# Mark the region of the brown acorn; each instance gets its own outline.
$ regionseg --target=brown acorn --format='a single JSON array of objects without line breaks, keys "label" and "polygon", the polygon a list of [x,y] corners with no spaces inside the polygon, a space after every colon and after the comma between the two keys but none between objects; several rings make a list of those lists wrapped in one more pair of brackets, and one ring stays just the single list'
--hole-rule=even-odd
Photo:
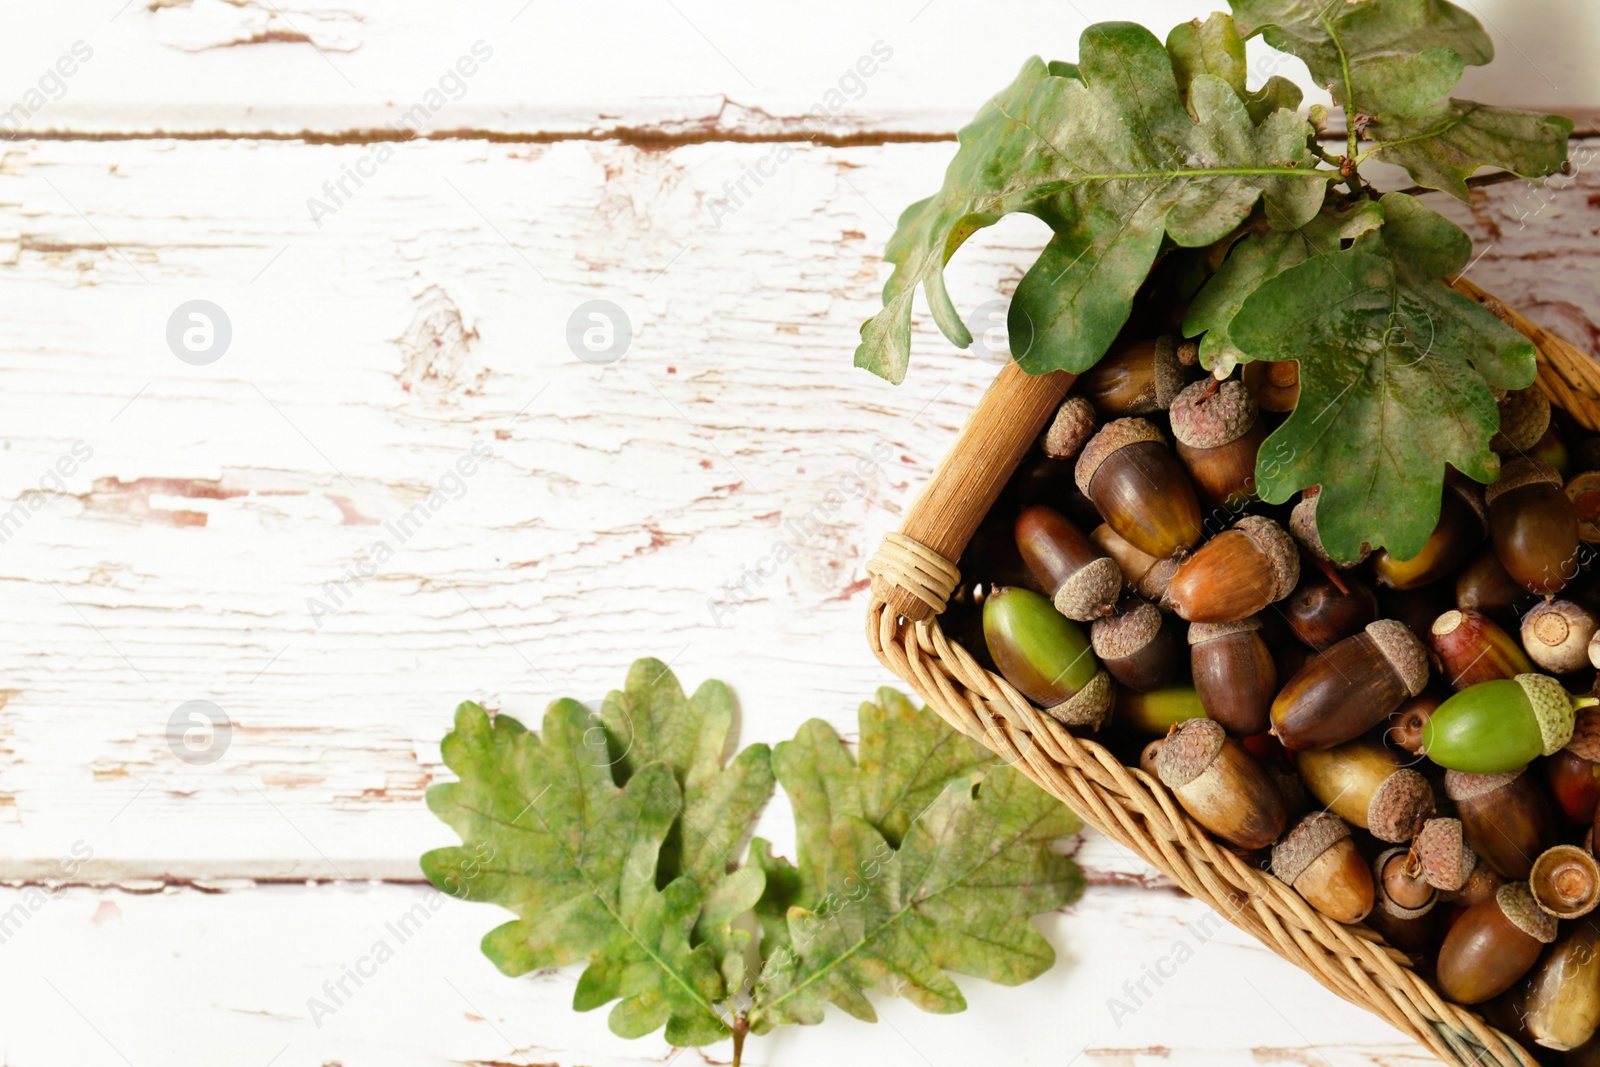
[{"label": "brown acorn", "polygon": [[1115,614],[1095,621],[1089,630],[1092,646],[1101,663],[1120,684],[1136,692],[1147,693],[1169,684],[1180,674],[1182,660],[1178,643],[1159,608],[1147,601],[1130,600],[1122,603]]},{"label": "brown acorn", "polygon": [[1261,622],[1253,616],[1236,622],[1220,623],[1196,623],[1189,626],[1190,664],[1194,687],[1209,717],[1221,723],[1230,734],[1237,737],[1253,736],[1266,730],[1270,724],[1271,701],[1277,690],[1277,675],[1273,658],[1260,634]]},{"label": "brown acorn", "polygon": [[1559,474],[1540,461],[1518,457],[1507,462],[1497,480],[1486,491],[1493,547],[1509,574],[1530,591],[1541,596],[1552,596],[1559,592],[1577,572],[1578,523],[1576,510],[1564,491]]},{"label": "brown acorn", "polygon": [[1388,896],[1384,884],[1383,872],[1397,860],[1404,862],[1407,854],[1405,848],[1391,848],[1381,852],[1371,863],[1371,876],[1375,891],[1374,907],[1367,917],[1367,924],[1382,935],[1387,942],[1419,962],[1432,956],[1443,927],[1443,910],[1436,907],[1438,895],[1431,895],[1421,906],[1408,908]]},{"label": "brown acorn", "polygon": [[1553,674],[1568,674],[1590,667],[1589,646],[1600,626],[1600,622],[1590,610],[1573,601],[1558,599],[1538,603],[1524,616],[1520,630],[1523,645],[1529,657],[1542,669]]},{"label": "brown acorn", "polygon": [[1092,402],[1083,396],[1071,395],[1062,402],[1044,436],[1043,447],[1045,454],[1053,459],[1066,460],[1077,456],[1086,442],[1094,433],[1097,427],[1095,411]]},{"label": "brown acorn", "polygon": [[1378,873],[1386,896],[1402,907],[1413,910],[1429,906],[1436,900],[1437,890],[1422,877],[1420,870],[1413,857],[1404,849],[1394,849],[1382,865]]},{"label": "brown acorn", "polygon": [[1157,777],[1157,760],[1161,747],[1164,743],[1165,737],[1151,740],[1141,749],[1138,765],[1141,770],[1153,777]]},{"label": "brown acorn", "polygon": [[1264,410],[1275,412],[1288,412],[1293,410],[1298,400],[1299,390],[1298,363],[1293,361],[1255,361],[1245,365],[1242,370],[1243,381],[1256,396],[1259,406]]},{"label": "brown acorn", "polygon": [[1299,579],[1299,556],[1293,541],[1276,522],[1262,516],[1246,515],[1178,564],[1162,604],[1189,622],[1216,623],[1237,621],[1255,614],[1291,593]]},{"label": "brown acorn", "polygon": [[1600,902],[1600,865],[1588,851],[1572,845],[1558,844],[1542,853],[1533,863],[1528,880],[1532,895],[1542,909],[1559,919],[1574,919],[1589,914]]},{"label": "brown acorn", "polygon": [[1492,896],[1507,880],[1486,863],[1477,861],[1460,889],[1449,893],[1442,893],[1442,898],[1462,909],[1470,908],[1479,902]]},{"label": "brown acorn", "polygon": [[1526,882],[1513,882],[1502,886],[1493,897],[1470,907],[1451,927],[1440,949],[1436,969],[1436,985],[1450,999],[1465,1005],[1480,1004],[1508,990],[1534,966],[1545,946],[1555,940],[1558,922],[1535,904]]},{"label": "brown acorn", "polygon": [[1211,504],[1235,509],[1255,496],[1255,473],[1257,450],[1271,431],[1259,417],[1255,400],[1241,381],[1206,379],[1186,386],[1172,402],[1170,417],[1176,453],[1186,467],[1202,497]]},{"label": "brown acorn", "polygon": [[1377,598],[1370,587],[1354,578],[1341,577],[1344,589],[1315,567],[1302,567],[1300,583],[1293,593],[1281,603],[1280,609],[1292,633],[1300,642],[1319,652],[1342,640],[1359,632],[1379,617]]},{"label": "brown acorn", "polygon": [[1459,819],[1448,817],[1426,819],[1412,841],[1409,855],[1416,874],[1429,885],[1443,892],[1452,893],[1461,890],[1477,865],[1477,857],[1465,840],[1463,826]]},{"label": "brown acorn", "polygon": [[1301,498],[1292,509],[1288,528],[1294,539],[1314,557],[1341,569],[1356,567],[1371,554],[1371,547],[1364,543],[1355,559],[1348,561],[1334,560],[1324,547],[1316,523],[1317,502],[1320,496],[1320,487],[1312,486],[1303,491]]},{"label": "brown acorn", "polygon": [[1600,922],[1587,920],[1570,925],[1532,975],[1522,1001],[1522,1016],[1529,1035],[1538,1045],[1562,1051],[1578,1048],[1591,1040],[1600,1028]]},{"label": "brown acorn", "polygon": [[1567,481],[1564,491],[1573,504],[1578,518],[1580,539],[1586,542],[1600,542],[1600,471],[1591,470],[1577,474]]},{"label": "brown acorn", "polygon": [[1483,542],[1488,530],[1487,513],[1480,491],[1470,483],[1452,480],[1446,484],[1441,502],[1440,518],[1424,547],[1415,555],[1402,561],[1383,548],[1373,555],[1374,572],[1379,583],[1395,589],[1411,589],[1423,586],[1455,572]]},{"label": "brown acorn", "polygon": [[1103,523],[1090,532],[1090,541],[1117,563],[1123,575],[1124,585],[1128,590],[1145,599],[1160,602],[1179,561],[1170,557],[1158,559],[1134,547],[1107,524]]},{"label": "brown acorn", "polygon": [[1535,385],[1519,390],[1508,391],[1497,403],[1500,418],[1498,431],[1491,440],[1491,449],[1503,455],[1520,455],[1533,449],[1549,429],[1551,421],[1551,406],[1547,397]]},{"label": "brown acorn", "polygon": [[1389,726],[1385,735],[1386,741],[1403,750],[1414,755],[1420,754],[1423,746],[1422,731],[1428,720],[1444,699],[1440,694],[1429,689],[1420,694],[1403,702],[1390,717]]},{"label": "brown acorn", "polygon": [[1306,816],[1272,849],[1271,868],[1274,875],[1292,887],[1318,911],[1337,922],[1349,924],[1360,922],[1372,909],[1375,894],[1372,874],[1343,820],[1328,812],[1319,811]]},{"label": "brown acorn", "polygon": [[1487,617],[1475,611],[1452,610],[1439,615],[1430,629],[1429,643],[1440,662],[1442,677],[1457,691],[1488,681],[1510,678],[1535,671],[1534,665],[1514,638]]},{"label": "brown acorn", "polygon": [[1016,521],[1013,532],[1018,550],[1039,587],[1049,595],[1056,610],[1070,619],[1087,622],[1112,613],[1121,592],[1122,574],[1116,562],[1102,552],[1073,524],[1057,512],[1040,504],[1023,508]]},{"label": "brown acorn", "polygon": [[1551,803],[1533,776],[1524,769],[1503,774],[1479,775],[1447,770],[1445,777],[1445,794],[1455,803],[1466,841],[1482,860],[1509,880],[1525,879],[1531,871],[1534,859],[1556,842],[1556,823]]},{"label": "brown acorn", "polygon": [[1074,468],[1077,485],[1113,529],[1136,548],[1159,559],[1185,551],[1199,540],[1203,532],[1199,501],[1191,480],[1154,425],[1144,419],[1124,418],[1106,424],[1085,445]]},{"label": "brown acorn", "polygon": [[1362,633],[1349,637],[1311,658],[1282,688],[1272,705],[1273,731],[1288,750],[1325,749],[1345,742],[1384,722],[1403,700],[1418,695],[1427,683],[1429,669],[1425,650],[1406,626],[1393,620],[1381,619],[1369,624]]},{"label": "brown acorn", "polygon": [[1295,753],[1295,765],[1312,796],[1351,824],[1367,830],[1379,840],[1394,843],[1409,842],[1423,822],[1435,812],[1432,788],[1419,772],[1402,765],[1401,757],[1380,743],[1367,738],[1360,738],[1332,748]]},{"label": "brown acorn", "polygon": [[1518,620],[1517,604],[1529,596],[1528,591],[1506,571],[1491,545],[1475,557],[1457,576],[1454,605],[1462,610],[1475,611],[1492,619],[1502,626],[1515,626]]},{"label": "brown acorn", "polygon": [[1573,736],[1566,746],[1545,760],[1546,777],[1559,812],[1566,821],[1580,825],[1591,825],[1600,804],[1600,708],[1587,708],[1577,711]]},{"label": "brown acorn", "polygon": [[1178,339],[1170,334],[1151,339],[1139,339],[1115,348],[1077,378],[1073,388],[1074,393],[1091,402],[1100,413],[1110,417],[1153,414],[1168,409],[1188,380],[1189,373],[1178,358]]},{"label": "brown acorn", "polygon": [[1169,734],[1156,760],[1159,777],[1193,818],[1213,834],[1243,849],[1262,849],[1276,840],[1285,829],[1286,813],[1281,795],[1259,764],[1213,720],[1202,718],[1179,723]]}]

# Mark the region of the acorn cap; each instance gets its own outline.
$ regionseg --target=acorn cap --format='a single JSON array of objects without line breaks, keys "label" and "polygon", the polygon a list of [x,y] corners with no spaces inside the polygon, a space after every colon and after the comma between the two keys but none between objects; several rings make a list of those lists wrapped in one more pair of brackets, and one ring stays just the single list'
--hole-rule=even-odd
[{"label": "acorn cap", "polygon": [[1289,521],[1289,529],[1294,538],[1314,557],[1340,568],[1354,567],[1367,558],[1372,551],[1370,545],[1363,543],[1360,552],[1355,560],[1347,562],[1333,560],[1322,544],[1315,520],[1316,502],[1321,490],[1318,485],[1306,489],[1292,510]]},{"label": "acorn cap", "polygon": [[1580,758],[1600,763],[1600,708],[1589,707],[1576,712],[1573,734],[1565,748]]},{"label": "acorn cap", "polygon": [[1165,444],[1165,440],[1154,424],[1144,418],[1122,418],[1107,423],[1085,444],[1075,466],[1074,477],[1080,491],[1088,495],[1090,484],[1100,465],[1116,451],[1131,444],[1148,441]]},{"label": "acorn cap", "polygon": [[1494,792],[1511,784],[1527,770],[1525,766],[1512,771],[1493,774],[1476,774],[1451,770],[1446,771],[1444,782],[1446,796],[1453,801],[1469,800]]},{"label": "acorn cap", "polygon": [[1274,875],[1291,886],[1317,858],[1339,841],[1351,836],[1350,827],[1340,818],[1328,811],[1317,811],[1308,815],[1292,828],[1285,837],[1273,846],[1271,856],[1271,870]]},{"label": "acorn cap", "polygon": [[1206,718],[1197,718],[1178,723],[1169,732],[1157,758],[1157,772],[1162,782],[1170,788],[1177,789],[1193,781],[1211,765],[1223,748],[1226,737],[1225,729],[1216,721]]},{"label": "acorn cap", "polygon": [[1096,425],[1095,411],[1091,401],[1081,396],[1069,396],[1063,401],[1044,437],[1044,451],[1048,456],[1058,459],[1069,459],[1078,454],[1084,444],[1095,431]]},{"label": "acorn cap", "polygon": [[1575,919],[1591,913],[1600,901],[1600,867],[1589,850],[1568,844],[1558,844],[1546,850],[1535,859],[1528,878],[1530,892],[1541,908],[1558,919]]},{"label": "acorn cap", "polygon": [[1558,681],[1544,674],[1518,674],[1515,679],[1526,695],[1533,709],[1542,739],[1542,754],[1548,756],[1563,748],[1570,740],[1574,732],[1575,718],[1571,697]]},{"label": "acorn cap", "polygon": [[1452,479],[1446,483],[1446,488],[1455,492],[1459,500],[1471,510],[1478,521],[1480,534],[1486,536],[1489,531],[1488,513],[1483,489],[1478,483],[1460,479]]},{"label": "acorn cap", "polygon": [[1382,891],[1384,869],[1390,860],[1397,855],[1406,855],[1407,849],[1403,847],[1394,847],[1382,851],[1372,862],[1372,875],[1374,884],[1379,890],[1376,896],[1375,907],[1380,908],[1388,915],[1397,919],[1412,919],[1421,917],[1431,911],[1439,899],[1437,894],[1431,895],[1426,903],[1416,908],[1407,908],[1400,905]]},{"label": "acorn cap", "polygon": [[1219,383],[1212,379],[1195,382],[1183,388],[1172,403],[1169,414],[1174,438],[1186,446],[1197,448],[1217,448],[1238,439],[1251,429],[1257,418],[1258,410],[1256,401],[1242,381],[1231,379]]},{"label": "acorn cap", "polygon": [[1544,944],[1554,942],[1557,932],[1558,920],[1538,906],[1527,882],[1511,882],[1500,886],[1496,893],[1496,902],[1507,919],[1520,930]]},{"label": "acorn cap", "polygon": [[1490,445],[1497,452],[1515,451],[1522,452],[1533,447],[1549,428],[1552,408],[1547,397],[1535,385],[1527,388],[1509,392],[1499,402],[1500,426]]},{"label": "acorn cap", "polygon": [[1365,630],[1383,654],[1412,698],[1419,695],[1428,682],[1429,664],[1426,651],[1410,628],[1397,620],[1379,619],[1367,625]]},{"label": "acorn cap", "polygon": [[1178,339],[1175,335],[1167,334],[1157,338],[1153,349],[1152,366],[1157,405],[1164,410],[1170,407],[1187,382],[1187,376],[1178,352]]},{"label": "acorn cap", "polygon": [[1162,613],[1151,603],[1143,600],[1120,606],[1116,614],[1095,620],[1090,629],[1090,639],[1095,654],[1101,661],[1122,659],[1141,651],[1159,632],[1163,622]]},{"label": "acorn cap", "polygon": [[1072,726],[1088,726],[1098,730],[1110,709],[1112,693],[1110,675],[1103,667],[1079,691],[1066,701],[1044,710],[1063,725]]},{"label": "acorn cap", "polygon": [[1238,633],[1258,631],[1262,625],[1258,616],[1252,615],[1239,620],[1219,623],[1193,623],[1189,625],[1187,637],[1189,645],[1196,646],[1212,640]]},{"label": "acorn cap", "polygon": [[1369,802],[1367,817],[1369,831],[1380,840],[1395,843],[1407,842],[1411,840],[1420,821],[1434,812],[1434,798],[1431,786],[1419,772],[1409,768],[1402,768],[1391,774],[1374,792]]},{"label": "acorn cap", "polygon": [[1476,853],[1465,844],[1462,823],[1456,818],[1443,817],[1427,819],[1412,842],[1412,851],[1419,863],[1424,880],[1436,889],[1447,892],[1459,890],[1470,875],[1477,862]]},{"label": "acorn cap", "polygon": [[1562,478],[1555,469],[1542,461],[1524,456],[1520,456],[1509,460],[1505,463],[1498,478],[1485,489],[1485,503],[1491,507],[1500,496],[1513,490],[1542,483],[1563,486]]},{"label": "acorn cap", "polygon": [[1234,527],[1248,534],[1268,560],[1275,584],[1270,599],[1274,603],[1289,595],[1298,584],[1300,573],[1300,556],[1294,540],[1277,522],[1263,516],[1247,515],[1235,522]]},{"label": "acorn cap", "polygon": [[1133,585],[1134,591],[1142,597],[1158,603],[1163,600],[1180,561],[1172,556],[1157,561]]},{"label": "acorn cap", "polygon": [[1123,575],[1116,562],[1109,557],[1101,556],[1074,572],[1054,593],[1052,601],[1057,611],[1068,618],[1079,621],[1089,621],[1101,618],[1111,611],[1119,596],[1123,582]]},{"label": "acorn cap", "polygon": [[1199,343],[1192,340],[1182,340],[1177,345],[1175,351],[1175,358],[1182,367],[1189,368],[1199,365]]}]

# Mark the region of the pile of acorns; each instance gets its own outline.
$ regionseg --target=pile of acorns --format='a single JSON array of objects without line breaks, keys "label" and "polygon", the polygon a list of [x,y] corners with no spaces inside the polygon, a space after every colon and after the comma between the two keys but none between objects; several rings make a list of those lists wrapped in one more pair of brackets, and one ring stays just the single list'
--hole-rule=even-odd
[{"label": "pile of acorns", "polygon": [[1449,1000],[1482,1008],[1514,1037],[1568,1053],[1565,1063],[1600,1064],[1600,913],[1600,868],[1592,852],[1600,779],[1600,707],[1590,711],[1600,657],[1600,568],[1589,569],[1600,534],[1600,441],[1571,425],[1534,389],[1500,396],[1500,477],[1486,488],[1449,471],[1438,525],[1420,554],[1404,561],[1380,550],[1353,564],[1331,561],[1317,536],[1317,491],[1275,508],[1253,495],[1258,450],[1296,398],[1295,364],[1252,364],[1222,382],[1196,368],[1193,344],[1166,337],[1125,344],[1079,378],[1032,457],[1007,486],[960,563],[966,579],[945,619],[947,629],[1034,704],[1148,772],[1218,841],[1293,887],[1317,910],[1340,923],[1366,922],[1411,958]]}]

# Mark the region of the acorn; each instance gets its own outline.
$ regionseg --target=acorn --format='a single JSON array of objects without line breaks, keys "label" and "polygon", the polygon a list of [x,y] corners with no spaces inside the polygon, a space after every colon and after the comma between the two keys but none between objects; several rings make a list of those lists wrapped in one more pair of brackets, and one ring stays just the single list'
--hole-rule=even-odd
[{"label": "acorn", "polygon": [[1398,559],[1386,549],[1381,549],[1373,555],[1374,573],[1379,583],[1395,589],[1412,589],[1428,584],[1456,571],[1483,542],[1488,532],[1487,512],[1480,491],[1470,483],[1452,480],[1446,484],[1441,502],[1440,517],[1427,542],[1417,554],[1405,560]]},{"label": "acorn", "polygon": [[1159,602],[1164,595],[1177,565],[1177,560],[1169,557],[1158,559],[1136,548],[1107,525],[1103,523],[1090,532],[1090,541],[1115,561],[1122,572],[1125,588],[1145,599]]},{"label": "acorn", "polygon": [[1332,748],[1295,753],[1295,765],[1313,796],[1327,808],[1382,841],[1397,843],[1410,841],[1418,828],[1434,811],[1434,798],[1431,786],[1416,770],[1403,766],[1399,756],[1379,743],[1363,737]]},{"label": "acorn", "polygon": [[1426,690],[1421,694],[1405,701],[1391,715],[1385,737],[1387,742],[1413,755],[1419,754],[1422,746],[1422,728],[1443,700],[1443,696],[1431,690]]},{"label": "acorn", "polygon": [[1293,410],[1298,400],[1299,390],[1298,363],[1293,361],[1254,361],[1243,366],[1242,377],[1244,382],[1256,396],[1259,406],[1264,410],[1275,412],[1288,412]]},{"label": "acorn", "polygon": [[1600,542],[1600,471],[1586,471],[1575,475],[1566,482],[1564,491],[1573,505],[1578,518],[1580,539],[1586,542]]},{"label": "acorn", "polygon": [[1375,893],[1371,871],[1352,838],[1348,825],[1338,816],[1320,810],[1305,817],[1271,850],[1271,872],[1294,889],[1319,912],[1337,922],[1349,924],[1360,922],[1372,909]]},{"label": "acorn", "polygon": [[1441,891],[1441,898],[1464,910],[1494,895],[1507,879],[1487,863],[1478,861],[1474,866],[1459,890],[1447,893]]},{"label": "acorn", "polygon": [[1409,855],[1416,874],[1430,886],[1443,892],[1452,893],[1461,890],[1477,865],[1477,855],[1466,842],[1463,824],[1457,818],[1439,817],[1426,820],[1412,841]]},{"label": "acorn", "polygon": [[1299,579],[1299,556],[1293,541],[1278,524],[1263,516],[1247,515],[1180,562],[1169,584],[1162,604],[1189,622],[1214,623],[1233,622],[1253,615],[1292,592]]},{"label": "acorn", "polygon": [[1159,559],[1185,551],[1198,541],[1203,533],[1200,507],[1193,483],[1154,425],[1144,419],[1122,418],[1104,425],[1084,447],[1074,468],[1077,485],[1113,529],[1136,548]]},{"label": "acorn", "polygon": [[1568,674],[1590,667],[1589,646],[1600,626],[1600,622],[1589,609],[1569,600],[1556,599],[1536,604],[1523,618],[1520,630],[1523,645],[1529,657],[1541,668],[1553,674]]},{"label": "acorn", "polygon": [[1588,708],[1576,714],[1573,737],[1563,749],[1549,757],[1544,764],[1547,780],[1559,812],[1566,821],[1580,825],[1591,824],[1600,805],[1600,709]]},{"label": "acorn", "polygon": [[1206,717],[1206,711],[1193,686],[1178,684],[1144,692],[1123,689],[1119,692],[1116,701],[1116,722],[1118,726],[1143,735],[1165,736],[1173,726],[1192,719]]},{"label": "acorn", "polygon": [[1291,534],[1302,547],[1314,557],[1341,569],[1356,567],[1370,555],[1371,547],[1364,542],[1355,560],[1341,561],[1333,559],[1322,543],[1316,521],[1317,502],[1320,496],[1320,486],[1314,486],[1306,489],[1291,511],[1288,528]]},{"label": "acorn", "polygon": [[1544,910],[1559,919],[1575,919],[1591,913],[1600,902],[1600,866],[1593,855],[1581,848],[1566,844],[1558,844],[1540,854],[1533,864],[1528,879],[1533,897]]},{"label": "acorn", "polygon": [[1055,609],[1069,619],[1086,622],[1112,614],[1121,591],[1122,574],[1116,562],[1102,552],[1071,522],[1054,510],[1040,504],[1022,509],[1014,525],[1014,536],[1018,550],[1039,587],[1050,594]]},{"label": "acorn", "polygon": [[1552,421],[1545,432],[1531,448],[1526,450],[1529,457],[1543,462],[1552,467],[1565,479],[1572,473],[1572,456],[1556,424]]},{"label": "acorn", "polygon": [[1449,610],[1438,616],[1430,627],[1429,644],[1439,661],[1444,679],[1457,691],[1485,682],[1513,678],[1520,674],[1534,672],[1534,665],[1517,641],[1488,617],[1472,610]]},{"label": "acorn", "polygon": [[1370,587],[1352,578],[1341,578],[1344,589],[1317,569],[1302,567],[1300,583],[1291,595],[1282,602],[1280,609],[1293,635],[1301,642],[1319,652],[1342,640],[1359,632],[1379,617],[1377,598]]},{"label": "acorn", "polygon": [[1043,447],[1045,454],[1053,459],[1064,460],[1076,457],[1097,428],[1096,415],[1092,402],[1083,396],[1071,395],[1062,402],[1044,436]]},{"label": "acorn", "polygon": [[1272,655],[1260,634],[1260,620],[1252,616],[1239,621],[1223,623],[1193,623],[1188,630],[1191,673],[1194,687],[1209,717],[1219,722],[1232,736],[1243,737],[1260,734],[1269,727],[1271,701],[1277,690],[1277,673]]},{"label": "acorn", "polygon": [[1029,700],[1065,725],[1098,727],[1109,709],[1111,693],[1110,675],[1100,668],[1080,627],[1057,612],[1043,596],[1021,587],[1003,587],[988,595],[983,606],[983,629],[986,646],[1001,675]]},{"label": "acorn", "polygon": [[1159,737],[1148,742],[1141,750],[1138,765],[1141,770],[1153,777],[1157,777],[1156,761],[1165,738]]},{"label": "acorn", "polygon": [[1600,703],[1600,698],[1571,696],[1554,678],[1526,672],[1515,677],[1479,683],[1454,694],[1436,709],[1423,729],[1423,753],[1436,764],[1452,770],[1480,774],[1494,774],[1516,770],[1541,755],[1550,755],[1565,746],[1573,734],[1575,710]]},{"label": "acorn", "polygon": [[1394,849],[1388,851],[1386,859],[1377,872],[1386,896],[1402,907],[1411,910],[1422,909],[1434,904],[1438,891],[1424,879],[1412,855],[1404,849]]},{"label": "acorn", "polygon": [[1503,455],[1520,455],[1533,449],[1549,430],[1551,419],[1551,406],[1547,397],[1534,385],[1520,390],[1508,391],[1497,403],[1500,418],[1498,431],[1491,440],[1491,449]]},{"label": "acorn", "polygon": [[1393,620],[1381,619],[1369,624],[1363,631],[1320,652],[1286,683],[1272,704],[1273,731],[1288,750],[1326,749],[1350,740],[1385,721],[1405,698],[1417,696],[1427,683],[1429,669],[1425,650],[1407,627]]},{"label": "acorn", "polygon": [[1262,767],[1216,722],[1202,717],[1181,723],[1171,730],[1157,757],[1158,775],[1183,807],[1203,828],[1243,849],[1262,849],[1277,839],[1285,828],[1286,814],[1282,798]]},{"label": "acorn", "polygon": [[1259,417],[1255,399],[1241,381],[1234,379],[1219,382],[1213,377],[1186,386],[1173,401],[1169,412],[1176,453],[1190,474],[1202,497],[1211,504],[1237,509],[1255,496],[1256,451],[1271,431]]},{"label": "acorn", "polygon": [[1454,603],[1459,609],[1475,611],[1492,619],[1502,626],[1514,625],[1518,617],[1517,604],[1530,595],[1506,570],[1492,546],[1478,554],[1460,573],[1456,583]]},{"label": "acorn", "polygon": [[1527,879],[1535,858],[1556,843],[1556,822],[1550,801],[1533,777],[1521,769],[1509,773],[1485,775],[1448,771],[1444,781],[1446,796],[1454,802],[1465,840],[1483,862],[1508,879]]},{"label": "acorn", "polygon": [[1074,385],[1074,392],[1092,403],[1100,413],[1113,417],[1151,414],[1168,409],[1188,379],[1188,372],[1178,358],[1178,338],[1170,334],[1151,339],[1140,339],[1113,349],[1096,364],[1078,376]]},{"label": "acorn", "polygon": [[1093,649],[1102,664],[1121,685],[1136,692],[1147,693],[1167,685],[1179,675],[1181,666],[1180,649],[1170,626],[1164,624],[1166,618],[1153,603],[1140,600],[1129,600],[1120,605],[1115,615],[1097,620],[1091,625],[1090,636]]},{"label": "acorn", "polygon": [[1548,464],[1520,457],[1507,461],[1497,480],[1486,489],[1492,540],[1496,552],[1509,574],[1530,591],[1543,597],[1558,593],[1576,573],[1578,538],[1576,510],[1564,491],[1560,477]]},{"label": "acorn", "polygon": [[1449,930],[1438,954],[1435,983],[1447,998],[1466,1005],[1480,1004],[1507,990],[1531,969],[1546,945],[1555,940],[1558,922],[1535,904],[1526,882],[1514,882],[1501,886],[1496,895],[1469,908]]},{"label": "acorn", "polygon": [[1570,925],[1530,978],[1522,1003],[1522,1016],[1527,1033],[1538,1045],[1562,1051],[1575,1049],[1589,1041],[1600,1027],[1600,925],[1592,920]]},{"label": "acorn", "polygon": [[1370,868],[1375,891],[1374,907],[1367,917],[1367,925],[1382,935],[1387,943],[1412,957],[1419,965],[1433,954],[1442,931],[1444,910],[1436,907],[1438,895],[1431,897],[1419,908],[1407,908],[1388,897],[1383,885],[1382,872],[1397,857],[1403,862],[1407,851],[1403,848],[1391,848],[1380,853],[1373,861]]}]

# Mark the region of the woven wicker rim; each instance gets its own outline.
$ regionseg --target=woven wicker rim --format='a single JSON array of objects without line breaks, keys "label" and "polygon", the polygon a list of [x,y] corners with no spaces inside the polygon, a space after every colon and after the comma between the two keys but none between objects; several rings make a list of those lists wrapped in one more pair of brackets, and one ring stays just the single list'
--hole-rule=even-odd
[{"label": "woven wicker rim", "polygon": [[[868,608],[867,639],[878,660],[911,686],[952,726],[987,746],[1073,810],[1089,825],[1136,853],[1187,892],[1348,1001],[1368,1009],[1457,1067],[1538,1067],[1521,1045],[1466,1009],[1448,1001],[1412,968],[1406,956],[1364,925],[1342,925],[1320,914],[1290,887],[1221,847],[1178,806],[1168,790],[1141,770],[1125,766],[1099,743],[1074,736],[945,635],[937,619],[960,579],[954,564],[904,533],[892,533],[868,565],[869,573],[913,594],[933,608],[931,617],[910,623],[874,592]],[[1458,278],[1455,287],[1527,335],[1539,349],[1538,387],[1589,429],[1600,427],[1600,366],[1576,348],[1527,321],[1493,297]]]}]

